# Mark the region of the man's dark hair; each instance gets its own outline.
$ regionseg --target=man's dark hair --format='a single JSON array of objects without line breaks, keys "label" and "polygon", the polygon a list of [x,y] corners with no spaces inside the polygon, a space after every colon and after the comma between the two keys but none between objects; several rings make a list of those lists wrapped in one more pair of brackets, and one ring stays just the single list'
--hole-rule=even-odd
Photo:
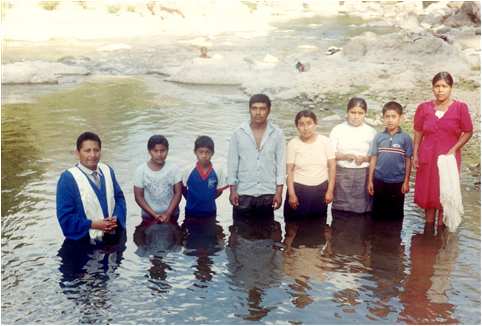
[{"label": "man's dark hair", "polygon": [[271,102],[268,96],[264,94],[254,94],[256,95],[252,95],[249,101],[249,105],[250,109],[251,107],[254,103],[265,103],[270,110],[271,106]]},{"label": "man's dark hair", "polygon": [[83,143],[83,142],[89,140],[97,142],[99,146],[100,149],[101,147],[101,141],[98,135],[92,132],[88,131],[87,131],[85,132],[84,132],[77,138],[76,147],[79,152],[81,148]]},{"label": "man's dark hair", "polygon": [[194,145],[194,151],[195,151],[199,148],[208,148],[213,154],[214,152],[214,143],[212,139],[208,136],[203,135],[196,138]]},{"label": "man's dark hair", "polygon": [[147,144],[147,147],[149,151],[153,149],[157,145],[163,145],[167,148],[165,149],[169,149],[169,145],[168,141],[166,137],[162,135],[154,135],[150,137]]},{"label": "man's dark hair", "polygon": [[390,110],[396,111],[400,117],[403,113],[403,109],[402,105],[397,102],[393,101],[390,101],[385,104],[382,109],[382,114],[386,114],[384,113]]}]

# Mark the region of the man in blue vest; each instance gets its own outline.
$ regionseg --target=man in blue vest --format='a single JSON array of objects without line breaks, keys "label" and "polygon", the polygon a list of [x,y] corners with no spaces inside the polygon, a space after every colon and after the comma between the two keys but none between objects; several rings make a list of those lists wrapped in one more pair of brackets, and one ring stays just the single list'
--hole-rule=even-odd
[{"label": "man in blue vest", "polygon": [[58,182],[56,198],[57,208],[57,218],[66,239],[77,240],[89,237],[92,239],[101,240],[111,235],[119,234],[126,228],[126,202],[122,191],[116,179],[112,168],[100,162],[101,152],[101,140],[97,134],[90,132],[84,132],[77,138],[76,151],[79,161],[76,165],[62,173]]}]

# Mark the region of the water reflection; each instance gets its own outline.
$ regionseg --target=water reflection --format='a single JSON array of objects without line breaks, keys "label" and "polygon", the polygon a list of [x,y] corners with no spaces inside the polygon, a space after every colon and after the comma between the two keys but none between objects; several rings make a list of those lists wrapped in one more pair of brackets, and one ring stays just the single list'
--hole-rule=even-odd
[{"label": "water reflection", "polygon": [[457,241],[456,234],[449,234],[447,230],[441,228],[434,230],[433,226],[426,225],[422,233],[414,234],[411,239],[410,257],[411,265],[411,271],[404,285],[404,291],[401,293],[400,300],[403,305],[403,309],[400,313],[399,320],[412,324],[455,324],[460,323],[454,315],[455,306],[449,303],[445,292],[449,287],[449,277],[457,256]]},{"label": "water reflection", "polygon": [[331,226],[327,231],[327,244],[325,253],[330,259],[331,264],[330,269],[336,272],[335,278],[332,281],[337,289],[333,296],[333,300],[344,313],[354,313],[357,306],[361,304],[360,293],[362,285],[361,274],[369,272],[369,241],[371,222],[371,217],[367,214],[359,214],[348,212],[333,210],[333,218]]},{"label": "water reflection", "polygon": [[290,294],[293,298],[291,302],[298,308],[303,308],[312,303],[314,300],[309,293],[312,288],[311,283],[316,282],[320,283],[325,280],[326,261],[323,260],[323,251],[325,243],[325,232],[328,232],[328,228],[325,224],[326,219],[321,218],[316,220],[310,219],[304,220],[297,222],[287,222],[285,228],[286,229],[284,243],[285,248],[284,267],[284,272],[288,275],[293,278],[293,282],[289,284]]},{"label": "water reflection", "polygon": [[165,258],[168,252],[174,251],[180,249],[181,237],[181,232],[177,223],[167,223],[159,224],[143,220],[136,228],[133,237],[134,242],[137,246],[135,253],[141,257],[149,257],[151,265],[148,270],[149,280],[150,282],[149,287],[154,291],[163,293],[172,287],[166,280],[168,271],[172,269],[170,265],[166,262]]},{"label": "water reflection", "polygon": [[[267,289],[279,286],[282,275],[283,264],[282,253],[279,249],[281,238],[281,227],[279,222],[276,222],[272,216],[240,216],[233,219],[233,225],[229,226],[230,234],[226,251],[228,262],[227,266],[232,283],[238,288],[245,290],[247,295],[246,304],[242,304],[240,308],[241,312],[237,315],[245,320],[258,321],[265,317],[275,307],[267,306],[263,304],[264,297]],[[247,312],[243,314],[242,311],[247,309]]]},{"label": "water reflection", "polygon": [[405,267],[404,263],[405,257],[404,251],[405,249],[401,238],[401,234],[403,223],[403,219],[396,219],[388,220],[374,219],[371,224],[370,240],[369,245],[371,273],[375,284],[373,291],[374,300],[369,305],[368,309],[374,318],[386,319],[389,314],[398,312],[393,300],[397,301],[401,290],[401,285],[405,276]]},{"label": "water reflection", "polygon": [[191,256],[197,256],[196,264],[194,266],[194,277],[201,282],[199,283],[194,285],[201,288],[208,286],[204,283],[211,281],[215,273],[212,268],[213,264],[212,256],[224,248],[224,234],[221,226],[217,224],[216,218],[208,218],[206,219],[186,219],[183,223],[182,227],[183,237],[183,244],[185,248],[185,254]]},{"label": "water reflection", "polygon": [[88,236],[79,240],[65,239],[58,253],[61,260],[59,270],[61,273],[61,278],[59,284],[63,292],[67,298],[75,302],[81,315],[78,323],[97,323],[101,320],[105,320],[107,311],[113,306],[110,300],[111,295],[108,287],[109,281],[117,276],[115,272],[121,263],[126,246],[126,231],[122,230],[114,235],[110,235],[104,236],[104,241],[99,244],[93,244]]}]

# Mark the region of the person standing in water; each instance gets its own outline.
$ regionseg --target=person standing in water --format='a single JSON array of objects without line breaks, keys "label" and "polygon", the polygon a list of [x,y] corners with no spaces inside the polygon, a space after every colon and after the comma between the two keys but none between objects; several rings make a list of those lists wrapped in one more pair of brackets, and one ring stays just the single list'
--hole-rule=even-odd
[{"label": "person standing in water", "polygon": [[268,96],[261,94],[257,94],[250,97],[249,104],[250,121],[242,124],[233,134],[230,141],[228,157],[228,183],[230,187],[230,201],[233,206],[233,218],[241,217],[248,218],[264,217],[269,218],[274,218],[274,209],[278,209],[281,205],[285,173],[284,155],[285,145],[283,131],[268,119],[271,108],[271,102]]}]

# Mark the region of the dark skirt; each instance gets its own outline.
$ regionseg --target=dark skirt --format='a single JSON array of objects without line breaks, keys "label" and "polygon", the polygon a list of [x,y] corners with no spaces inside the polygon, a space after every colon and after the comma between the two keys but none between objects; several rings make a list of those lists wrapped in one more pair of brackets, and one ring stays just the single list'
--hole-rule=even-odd
[{"label": "dark skirt", "polygon": [[336,210],[359,213],[363,213],[370,212],[372,208],[372,200],[367,191],[368,168],[345,168],[337,166],[336,169],[336,178],[334,196],[332,208]]},{"label": "dark skirt", "polygon": [[310,186],[294,183],[294,188],[300,205],[294,210],[289,204],[289,195],[287,191],[286,198],[284,204],[284,216],[285,222],[293,222],[305,219],[326,219],[327,211],[327,206],[325,203],[325,196],[329,182],[325,181],[324,183],[314,186]]}]

